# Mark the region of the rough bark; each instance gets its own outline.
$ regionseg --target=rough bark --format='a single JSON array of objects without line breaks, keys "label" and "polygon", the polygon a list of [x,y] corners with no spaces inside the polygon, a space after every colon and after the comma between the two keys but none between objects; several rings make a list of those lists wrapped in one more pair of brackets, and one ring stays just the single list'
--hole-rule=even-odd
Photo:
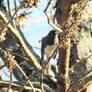
[{"label": "rough bark", "polygon": [[[68,75],[69,67],[69,63],[70,51],[70,47],[66,48],[60,48],[59,51],[58,68],[58,72],[57,77],[58,82],[57,83],[57,92],[64,92],[68,89],[69,83],[69,79],[68,81],[69,77],[69,73]],[[61,0],[63,1],[58,0],[57,3],[57,7],[58,5],[59,4],[59,6],[56,12],[56,15],[59,15],[57,13],[59,8],[61,12],[58,13],[60,14],[59,17],[56,19],[59,19],[58,22],[60,25],[61,27],[62,25],[67,18],[68,18],[71,8],[70,0]],[[67,43],[68,46],[70,46],[70,38],[68,38],[66,43]],[[66,27],[64,26],[61,28],[64,30],[66,30]],[[58,2],[62,2],[60,3]],[[61,4],[61,7],[60,5]]]},{"label": "rough bark", "polygon": [[[66,49],[60,48],[59,55],[60,53],[58,61],[58,69],[57,80],[58,78],[57,87],[57,92],[64,92],[68,89],[69,85],[69,63],[70,51],[70,47],[69,47]],[[70,39],[69,40],[68,38],[67,43],[70,44]]]},{"label": "rough bark", "polygon": [[[57,81],[58,79],[57,86],[57,92],[63,92],[67,91],[67,90],[69,86],[69,80],[68,82],[69,78],[69,66],[70,52],[70,46],[69,48],[71,40],[72,39],[68,38],[67,37],[66,42],[68,46],[68,48],[62,48],[62,46],[59,50],[59,55],[58,64],[58,68]],[[66,25],[62,26],[64,22],[68,19],[69,15],[70,15],[71,9],[72,4],[77,2],[81,0],[75,0],[75,2],[70,0],[58,0],[56,4],[56,12],[55,16],[58,22],[58,23],[64,31],[67,29]]]}]

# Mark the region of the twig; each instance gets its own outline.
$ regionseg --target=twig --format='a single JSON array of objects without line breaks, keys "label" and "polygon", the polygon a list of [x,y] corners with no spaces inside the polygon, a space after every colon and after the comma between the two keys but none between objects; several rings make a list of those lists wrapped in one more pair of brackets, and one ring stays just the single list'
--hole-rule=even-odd
[{"label": "twig", "polygon": [[48,21],[48,22],[56,31],[63,32],[63,30],[52,23],[51,24],[51,19],[50,21],[49,17],[47,13],[47,9],[48,9],[50,4],[52,0],[49,0],[49,1],[46,8],[45,8],[44,12],[47,17]]},{"label": "twig", "polygon": [[44,76],[45,76],[56,84],[57,83],[57,79],[52,76],[48,74],[44,74]]},{"label": "twig", "polygon": [[48,22],[55,30],[60,32],[61,34],[63,31],[63,30],[52,23],[51,24],[51,20],[50,20],[48,15],[46,11],[45,14],[47,16]]},{"label": "twig", "polygon": [[86,62],[88,59],[92,57],[92,54],[90,55],[86,58],[79,60],[77,60],[79,61],[75,63],[69,70],[72,71],[76,66],[82,62]]},{"label": "twig", "polygon": [[24,88],[28,82],[30,80],[36,76],[44,69],[45,69],[45,68],[47,64],[40,70],[39,70],[34,74],[30,75],[23,85],[22,86],[19,92],[22,92]]},{"label": "twig", "polygon": [[[9,23],[5,16],[0,10],[0,15],[3,19],[5,22],[6,24],[8,22],[8,25],[7,26],[14,35],[15,35],[19,42],[24,51],[29,58],[31,63],[34,65],[36,69],[40,70],[42,68],[38,62],[39,62],[37,58],[36,58],[31,50],[30,51],[23,37],[18,30],[17,30],[10,24]],[[17,10],[18,10],[18,9],[17,8]]]},{"label": "twig", "polygon": [[[43,74],[44,68],[41,72],[40,79],[40,87],[42,92],[44,92],[43,81]],[[41,59],[41,64],[43,68],[43,59]]]},{"label": "twig", "polygon": [[[14,0],[15,10],[16,11],[17,7],[16,0]],[[17,14],[18,13],[16,13],[16,14]]]},{"label": "twig", "polygon": [[50,5],[52,0],[49,0],[47,5],[45,9],[44,8],[44,12],[46,12]]},{"label": "twig", "polygon": [[6,66],[5,64],[1,66],[0,65],[0,70]]},{"label": "twig", "polygon": [[87,84],[91,84],[89,83],[92,82],[92,71],[91,69],[88,73],[83,76],[73,83],[67,91],[68,92],[80,92],[85,88],[89,85]]},{"label": "twig", "polygon": [[10,5],[10,0],[7,0],[8,4],[8,8],[10,17],[12,16],[12,11]]},{"label": "twig", "polygon": [[[54,88],[50,88],[47,84],[43,83],[44,88],[45,92],[55,92]],[[35,87],[40,88],[40,82],[32,82],[32,83]]]},{"label": "twig", "polygon": [[41,91],[44,92],[43,81],[43,71],[41,71],[40,82]]},{"label": "twig", "polygon": [[[7,0],[8,4],[8,8],[10,17],[11,18],[13,13],[12,13],[10,0]],[[16,28],[15,21],[13,17],[12,22],[14,27]],[[17,13],[15,9],[16,15]],[[15,16],[15,15],[14,14],[14,16]],[[10,23],[11,23],[11,22],[10,21]]]},{"label": "twig", "polygon": [[[32,25],[37,23],[43,20],[45,19],[43,18],[47,18],[46,14],[45,16],[42,16],[30,22],[25,22],[27,23],[23,22],[22,21],[21,25]],[[50,13],[48,13],[48,16],[50,16]],[[54,11],[53,9],[52,11]],[[19,15],[18,17],[20,17]],[[16,18],[17,18],[17,17],[16,16]]]},{"label": "twig", "polygon": [[23,22],[20,24],[24,25],[32,25],[37,23],[41,21],[42,19],[43,21],[46,16],[43,16],[39,18],[34,20],[31,22],[25,22],[27,23]]},{"label": "twig", "polygon": [[[29,79],[28,78],[26,75],[17,63],[15,63],[15,65],[21,72],[25,78],[25,79]],[[11,88],[11,83],[12,85],[13,79],[12,78],[13,74],[12,70],[10,70],[10,76],[11,80],[10,84],[9,89]],[[31,87],[32,87],[33,92],[35,92],[35,90],[31,82],[28,80],[28,82],[30,86]],[[3,52],[4,54],[4,49],[3,51],[0,47],[0,52]],[[9,53],[10,53],[10,52],[9,51]]]},{"label": "twig", "polygon": [[[53,53],[51,57],[48,59],[47,63],[43,66],[41,70],[38,71],[34,74],[30,75],[26,81],[25,81],[24,86],[23,84],[19,92],[22,92],[25,86],[28,82],[30,80],[36,76],[40,73],[46,68],[49,63],[51,59],[54,55],[54,53]],[[57,50],[57,49],[59,45],[58,43],[57,45],[54,52]]]},{"label": "twig", "polygon": [[6,92],[10,92],[9,89],[10,91],[13,81],[13,71],[11,71],[10,74],[10,83],[8,89],[8,91]]},{"label": "twig", "polygon": [[[11,88],[15,90],[19,90],[21,88],[21,84],[16,82],[14,82],[11,84]],[[0,79],[0,88],[7,87],[8,87],[10,82],[8,81],[1,81]],[[32,88],[27,86],[26,87],[25,85],[24,90],[28,90],[32,91]],[[41,90],[37,88],[35,88],[36,91],[41,92]]]},{"label": "twig", "polygon": [[[25,79],[29,79],[28,78],[24,72],[23,71],[17,63],[16,65],[17,67],[21,72],[25,78]],[[30,87],[31,87],[33,92],[35,92],[35,90],[30,80],[28,80],[29,85],[30,83]]]},{"label": "twig", "polygon": [[11,52],[10,53],[12,54],[19,57],[25,59],[23,60],[29,61],[29,58],[26,57],[17,53]]},{"label": "twig", "polygon": [[36,46],[32,44],[30,44],[32,47],[37,49],[41,50],[41,48]]},{"label": "twig", "polygon": [[[17,9],[11,18],[2,28],[0,32],[0,33],[11,23],[14,18],[14,17],[16,14],[21,8],[21,6],[18,8]],[[5,22],[6,22],[6,21],[5,20]]]}]

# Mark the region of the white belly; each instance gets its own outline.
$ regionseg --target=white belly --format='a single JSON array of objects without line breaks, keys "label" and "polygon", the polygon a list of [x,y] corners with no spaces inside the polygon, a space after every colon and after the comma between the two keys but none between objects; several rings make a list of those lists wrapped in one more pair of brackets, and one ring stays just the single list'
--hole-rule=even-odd
[{"label": "white belly", "polygon": [[50,46],[46,46],[44,50],[44,54],[48,57],[51,57],[54,52],[54,51],[56,47],[57,46],[54,45]]},{"label": "white belly", "polygon": [[56,48],[59,42],[58,37],[58,35],[56,35],[54,41],[54,45],[49,46],[51,45],[45,47],[44,52],[44,53],[47,57],[51,57],[54,52],[54,51]]}]

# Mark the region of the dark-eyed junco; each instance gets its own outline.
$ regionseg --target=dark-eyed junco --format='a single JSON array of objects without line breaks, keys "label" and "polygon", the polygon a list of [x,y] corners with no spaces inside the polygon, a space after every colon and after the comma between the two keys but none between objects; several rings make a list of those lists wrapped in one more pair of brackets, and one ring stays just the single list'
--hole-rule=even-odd
[{"label": "dark-eyed junco", "polygon": [[44,58],[44,56],[45,54],[48,60],[53,54],[59,42],[59,37],[58,39],[59,32],[55,31],[56,30],[51,30],[48,34],[48,35],[43,38],[42,38],[41,51],[41,58],[43,61]]}]

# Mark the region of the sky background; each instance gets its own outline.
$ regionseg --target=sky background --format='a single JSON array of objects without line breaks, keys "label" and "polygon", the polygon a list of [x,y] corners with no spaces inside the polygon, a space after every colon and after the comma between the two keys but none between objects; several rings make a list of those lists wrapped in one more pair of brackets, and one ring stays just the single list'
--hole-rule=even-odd
[{"label": "sky background", "polygon": [[[43,16],[45,16],[45,14],[43,12],[47,4],[48,0],[40,0],[40,2],[38,8],[27,9],[30,11],[32,11],[32,14],[31,14],[24,20],[21,22],[27,24],[28,25],[22,26],[21,25],[21,30],[24,34],[25,38],[26,38],[30,45],[33,45],[38,47],[41,48],[41,43],[39,43],[39,40],[41,40],[41,38],[47,35],[49,31],[53,29],[49,24],[48,25],[47,18]],[[4,72],[0,72],[0,73],[4,79],[5,80],[9,80],[8,76],[4,76],[6,75],[2,73]],[[28,24],[30,23],[31,23],[36,20],[40,18],[44,18],[38,22],[34,24]],[[52,2],[50,7],[49,10],[49,11],[53,8],[55,3],[54,2],[56,0],[52,0],[53,2]],[[38,55],[40,56],[40,50],[33,48]],[[13,10],[14,6],[13,0],[9,0],[12,2],[12,5],[11,7]],[[3,70],[7,72],[8,71],[7,68],[3,68],[5,69]],[[7,0],[5,0],[5,4],[7,7]],[[56,63],[54,60],[53,64]],[[89,3],[92,4],[92,1]],[[51,73],[52,75],[54,74],[52,73]],[[8,74],[9,76],[9,71]],[[17,1],[19,0],[15,0]],[[14,79],[15,81],[15,78]]]}]

